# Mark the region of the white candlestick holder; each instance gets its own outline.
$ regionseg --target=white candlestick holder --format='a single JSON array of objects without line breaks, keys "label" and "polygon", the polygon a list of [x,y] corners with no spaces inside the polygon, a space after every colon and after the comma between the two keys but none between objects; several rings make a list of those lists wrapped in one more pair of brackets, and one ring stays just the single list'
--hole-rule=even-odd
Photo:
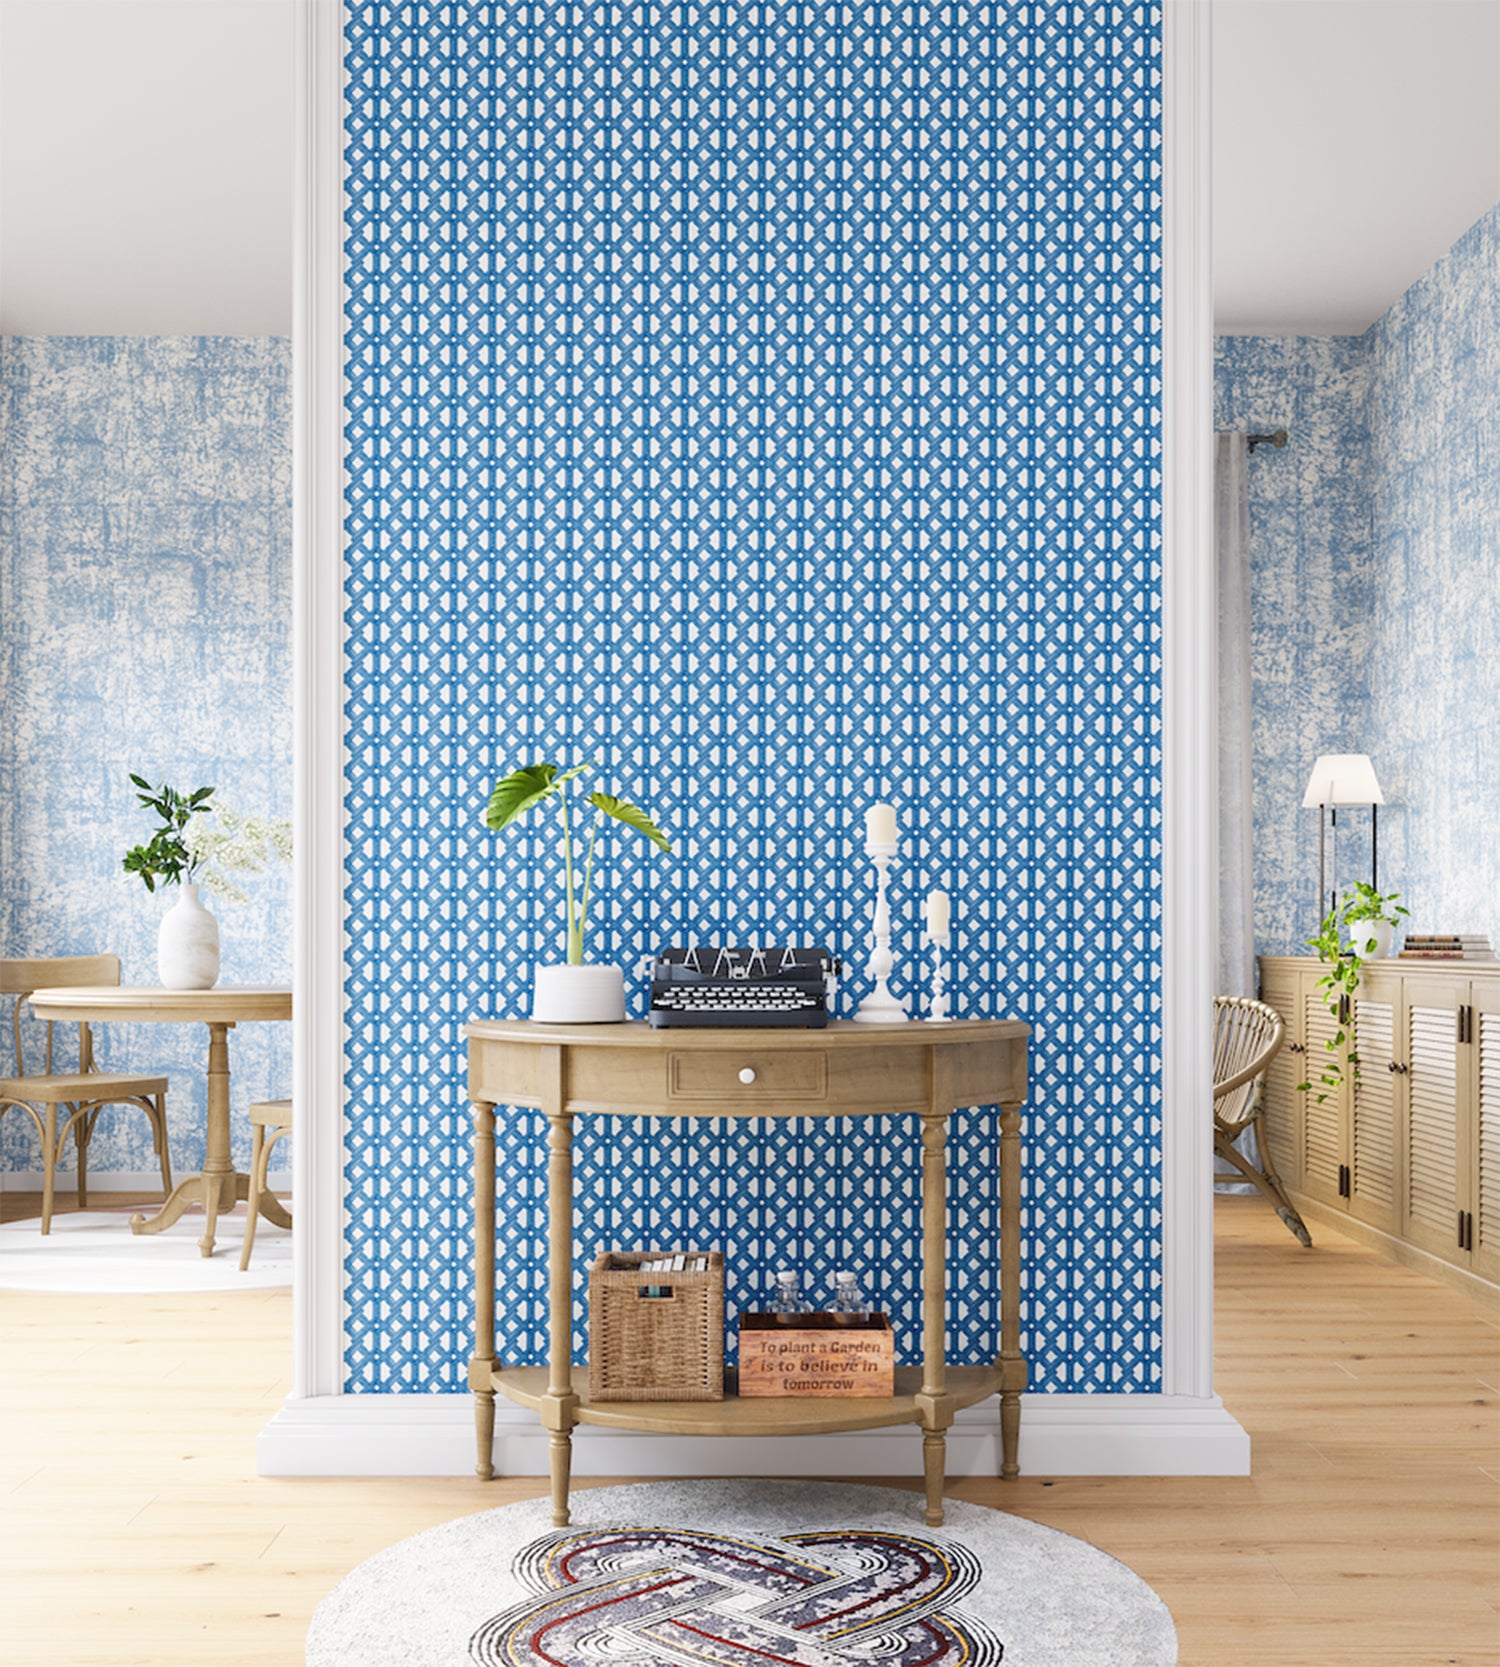
[{"label": "white candlestick holder", "polygon": [[924,933],[923,942],[931,947],[933,952],[930,1010],[924,1022],[935,1023],[952,1022],[948,1009],[949,1001],[946,985],[947,981],[943,956],[951,941],[950,932],[946,930],[940,934]]},{"label": "white candlestick holder", "polygon": [[865,848],[876,869],[876,895],[870,940],[871,948],[868,970],[875,987],[853,1015],[855,1022],[874,1023],[894,1023],[907,1021],[909,1017],[905,1003],[895,997],[889,989],[888,980],[894,968],[894,957],[890,947],[891,927],[887,890],[888,870],[898,848],[897,843],[868,841]]}]

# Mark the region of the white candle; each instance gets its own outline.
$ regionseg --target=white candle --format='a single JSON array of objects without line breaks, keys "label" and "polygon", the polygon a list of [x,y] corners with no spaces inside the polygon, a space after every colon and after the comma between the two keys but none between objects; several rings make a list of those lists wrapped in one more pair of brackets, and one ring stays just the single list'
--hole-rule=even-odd
[{"label": "white candle", "polygon": [[926,907],[926,920],[928,936],[934,940],[947,934],[950,921],[950,901],[949,894],[941,890],[934,890],[927,896]]},{"label": "white candle", "polygon": [[871,844],[895,844],[898,838],[896,809],[894,805],[879,802],[868,809],[866,815],[866,830],[867,842]]}]

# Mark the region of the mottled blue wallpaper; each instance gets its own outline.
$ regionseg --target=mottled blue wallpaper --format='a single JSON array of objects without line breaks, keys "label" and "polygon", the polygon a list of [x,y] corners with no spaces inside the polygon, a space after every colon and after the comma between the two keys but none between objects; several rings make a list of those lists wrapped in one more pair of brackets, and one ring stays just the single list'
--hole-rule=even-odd
[{"label": "mottled blue wallpaper", "polygon": [[1375,573],[1366,675],[1369,749],[1391,807],[1382,813],[1383,869],[1403,892],[1416,926],[1439,931],[1488,932],[1500,947],[1500,212],[1499,207],[1480,220],[1369,332],[1369,478]]},{"label": "mottled blue wallpaper", "polygon": [[[1249,465],[1250,504],[1253,847],[1257,951],[1299,954],[1317,919],[1318,812],[1302,809],[1302,797],[1316,756],[1325,752],[1364,751],[1366,666],[1372,565],[1365,421],[1369,370],[1360,338],[1220,338],[1216,358],[1216,427],[1264,433],[1287,427],[1288,447],[1257,446]],[[1368,878],[1346,839],[1341,874]],[[1354,812],[1345,820],[1362,821],[1367,813]]]},{"label": "mottled blue wallpaper", "polygon": [[[1401,891],[1415,922],[1429,930],[1486,931],[1500,943],[1500,845],[1488,835],[1500,814],[1500,404],[1500,215],[1500,208],[1484,217],[1363,336],[1331,338],[1222,337],[1216,344],[1216,427],[1260,432],[1287,426],[1287,448],[1258,447],[1250,467],[1256,945],[1261,953],[1303,953],[1317,914],[1318,815],[1300,802],[1316,755],[1354,750],[1370,754],[1386,796],[1380,818],[1381,886]],[[1368,812],[1355,811],[1340,846],[1339,873],[1345,879],[1368,877]]]},{"label": "mottled blue wallpaper", "polygon": [[[543,819],[498,841],[480,819],[496,774],[535,759],[601,759],[597,785],[638,794],[675,837],[670,860],[616,837],[590,952],[629,967],[666,942],[817,943],[847,958],[841,1014],[862,997],[872,875],[861,848],[866,805],[893,798],[905,830],[893,891],[902,994],[921,999],[920,899],[937,884],[954,895],[956,1013],[1021,1015],[1036,1025],[1027,1133],[1025,1329],[1036,1389],[1152,1392],[1160,1385],[1160,8],[1146,1],[903,8],[731,2],[712,8],[355,0],[347,32],[347,1386],[355,1392],[461,1391],[472,1343],[470,1165],[462,1028],[468,1018],[524,1013],[533,963],[558,958],[556,831]],[[706,1243],[726,1252],[729,1311],[760,1302],[773,1267],[797,1266],[820,1297],[835,1266],[858,1268],[910,1354],[920,1285],[912,1130],[866,1120],[604,1127],[584,1118],[577,1163],[579,1263],[607,1244]],[[998,1248],[994,1111],[959,1116],[951,1161],[949,1352],[960,1361],[994,1357]],[[543,1149],[534,1112],[499,1115],[501,1353],[534,1360],[544,1345]]]},{"label": "mottled blue wallpaper", "polygon": [[[126,983],[156,983],[156,923],[176,892],[151,894],[119,870],[124,849],[146,837],[152,821],[136,804],[128,772],[185,787],[211,782],[239,809],[291,813],[291,355],[288,341],[268,338],[8,338],[0,351],[4,446],[0,472],[0,601],[4,623],[4,700],[0,744],[0,927],[6,956],[115,951]],[[167,1070],[173,1165],[185,1174],[202,1163],[207,1035],[202,1025],[100,1026],[100,1055],[111,1068]],[[288,982],[291,973],[291,885],[286,870],[246,878],[247,905],[205,897],[220,919],[224,982]],[[230,1035],[236,1155],[248,1160],[247,1102],[290,1091],[290,1026],[244,1025]],[[104,1112],[90,1156],[91,1174],[154,1170],[145,1118],[122,1110]],[[40,1168],[32,1128],[13,1113],[0,1124],[0,1170],[14,1174]]]}]

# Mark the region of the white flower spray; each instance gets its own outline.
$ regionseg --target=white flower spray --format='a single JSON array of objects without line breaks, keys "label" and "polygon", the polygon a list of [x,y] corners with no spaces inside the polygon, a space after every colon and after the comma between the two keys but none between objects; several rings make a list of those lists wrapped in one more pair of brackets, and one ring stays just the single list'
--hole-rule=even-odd
[{"label": "white flower spray", "polygon": [[203,819],[190,823],[184,838],[193,864],[194,878],[227,902],[248,903],[248,894],[229,878],[230,873],[263,873],[275,859],[290,861],[292,854],[292,824],[287,820],[244,815],[217,799],[212,803],[213,822]]}]

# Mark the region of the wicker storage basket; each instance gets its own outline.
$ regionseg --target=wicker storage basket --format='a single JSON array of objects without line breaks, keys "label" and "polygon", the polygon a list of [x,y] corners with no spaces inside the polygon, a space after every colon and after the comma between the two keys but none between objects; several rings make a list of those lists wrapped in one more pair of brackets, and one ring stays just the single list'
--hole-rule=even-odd
[{"label": "wicker storage basket", "polygon": [[724,1275],[722,1254],[709,1251],[707,1267],[692,1270],[639,1272],[640,1264],[677,1252],[610,1252],[599,1254],[589,1276],[589,1397],[595,1401],[704,1401],[724,1398]]}]

